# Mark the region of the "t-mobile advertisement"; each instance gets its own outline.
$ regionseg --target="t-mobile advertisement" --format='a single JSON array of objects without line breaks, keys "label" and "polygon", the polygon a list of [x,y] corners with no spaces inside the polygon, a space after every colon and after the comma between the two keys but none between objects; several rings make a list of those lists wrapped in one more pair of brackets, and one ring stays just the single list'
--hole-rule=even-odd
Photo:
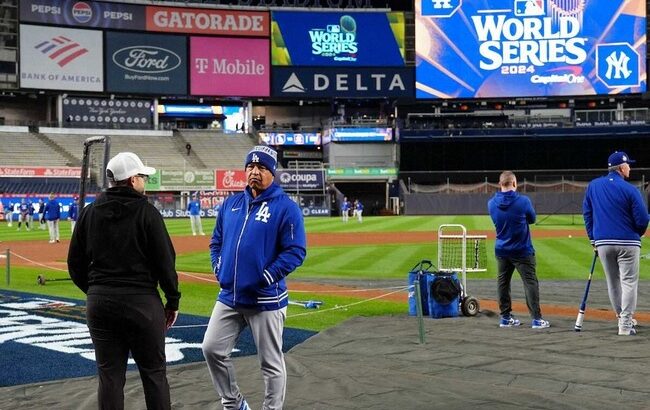
[{"label": "t-mobile advertisement", "polygon": [[269,41],[264,39],[217,38],[200,37],[191,37],[190,42],[190,65],[191,69],[190,78],[191,95],[214,96],[268,97],[270,93]]},{"label": "t-mobile advertisement", "polygon": [[416,0],[415,5],[416,27],[416,97],[430,99],[447,98],[528,97],[640,93],[646,91],[646,2],[621,0],[488,0],[481,1],[443,0]]}]

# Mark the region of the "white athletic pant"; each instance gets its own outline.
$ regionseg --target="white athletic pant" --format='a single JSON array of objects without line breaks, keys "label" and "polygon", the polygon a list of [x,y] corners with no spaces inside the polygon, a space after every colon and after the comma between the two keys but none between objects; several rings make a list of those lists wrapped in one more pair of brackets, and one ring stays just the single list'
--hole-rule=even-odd
[{"label": "white athletic pant", "polygon": [[286,313],[286,308],[270,311],[260,311],[252,309],[233,309],[218,301],[214,308],[203,340],[202,349],[214,387],[220,396],[224,409],[239,409],[243,399],[235,377],[235,370],[230,355],[241,333],[247,325],[250,327],[257,350],[265,386],[264,402],[262,406],[262,410],[271,410],[282,409],[286,390],[286,381],[287,377],[282,347],[283,343],[282,338]]},{"label": "white athletic pant", "polygon": [[632,317],[636,310],[639,275],[640,247],[634,246],[623,246],[605,245],[597,248],[599,258],[601,260],[607,281],[609,298],[612,306],[616,314],[620,317],[619,321],[619,325],[624,325],[631,321]]},{"label": "white athletic pant", "polygon": [[49,233],[50,242],[57,241],[60,239],[59,234],[59,221],[58,219],[56,220],[49,220],[47,221]]},{"label": "white athletic pant", "polygon": [[202,227],[202,223],[201,220],[200,215],[190,215],[191,228],[192,230],[193,235],[197,235],[197,231],[199,234],[204,235]]}]

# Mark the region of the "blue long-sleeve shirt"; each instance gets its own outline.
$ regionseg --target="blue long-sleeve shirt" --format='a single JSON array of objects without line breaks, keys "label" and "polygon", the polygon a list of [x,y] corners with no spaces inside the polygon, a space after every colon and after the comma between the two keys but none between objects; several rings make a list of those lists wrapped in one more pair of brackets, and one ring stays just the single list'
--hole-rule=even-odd
[{"label": "blue long-sleeve shirt", "polygon": [[496,230],[495,255],[502,257],[523,257],[533,255],[535,251],[532,243],[529,225],[535,223],[536,215],[531,202],[527,196],[521,195],[514,191],[508,191],[504,192],[498,192],[488,201],[488,209]]},{"label": "blue long-sleeve shirt", "polygon": [[199,201],[191,201],[188,203],[187,210],[190,215],[194,215],[195,216],[200,215],[201,208],[200,205]]},{"label": "blue long-sleeve shirt", "polygon": [[649,221],[648,212],[640,193],[634,186],[625,181],[623,177],[617,172],[613,171],[606,175],[591,181],[587,188],[583,202],[583,216],[588,237],[595,246],[610,245],[637,246],[641,247],[641,237],[646,231]]}]

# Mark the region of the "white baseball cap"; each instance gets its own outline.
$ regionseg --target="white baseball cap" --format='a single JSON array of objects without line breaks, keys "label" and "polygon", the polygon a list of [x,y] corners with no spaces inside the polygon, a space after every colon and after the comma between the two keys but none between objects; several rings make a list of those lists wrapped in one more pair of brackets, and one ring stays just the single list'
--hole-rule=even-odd
[{"label": "white baseball cap", "polygon": [[146,175],[152,175],[156,173],[156,168],[145,166],[138,156],[134,153],[130,152],[120,152],[109,161],[106,168],[107,177],[115,181],[122,181],[139,174]]}]

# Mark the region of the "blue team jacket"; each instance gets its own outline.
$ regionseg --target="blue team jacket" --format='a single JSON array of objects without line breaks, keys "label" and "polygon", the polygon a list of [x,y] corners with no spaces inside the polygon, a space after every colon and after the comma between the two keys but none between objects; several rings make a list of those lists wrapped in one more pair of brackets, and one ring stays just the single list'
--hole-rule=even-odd
[{"label": "blue team jacket", "polygon": [[621,175],[614,171],[605,176],[600,177],[594,180],[588,185],[583,202],[583,215],[588,236],[594,246],[606,245],[641,246],[640,238],[646,231],[649,221],[648,212],[643,202],[640,192],[632,185],[625,181]]},{"label": "blue team jacket", "polygon": [[225,200],[218,215],[210,244],[210,251],[213,270],[221,288],[218,300],[231,307],[244,307],[262,310],[277,310],[288,305],[288,293],[284,278],[303,263],[306,253],[306,238],[302,214],[299,207],[287,196],[279,185],[274,183],[254,199],[248,187],[241,193],[230,197]]},{"label": "blue team jacket", "polygon": [[45,205],[44,210],[45,220],[51,221],[60,219],[60,206],[59,202],[54,199],[48,201]]},{"label": "blue team jacket", "polygon": [[523,257],[533,255],[535,252],[532,243],[529,225],[535,223],[536,215],[531,202],[527,196],[521,195],[514,191],[508,191],[504,192],[498,192],[488,201],[488,209],[496,230],[495,255],[501,257]]},{"label": "blue team jacket", "polygon": [[191,215],[196,215],[194,216],[200,215],[200,209],[201,211],[200,204],[198,201],[191,201],[188,203],[187,210],[190,214]]}]

